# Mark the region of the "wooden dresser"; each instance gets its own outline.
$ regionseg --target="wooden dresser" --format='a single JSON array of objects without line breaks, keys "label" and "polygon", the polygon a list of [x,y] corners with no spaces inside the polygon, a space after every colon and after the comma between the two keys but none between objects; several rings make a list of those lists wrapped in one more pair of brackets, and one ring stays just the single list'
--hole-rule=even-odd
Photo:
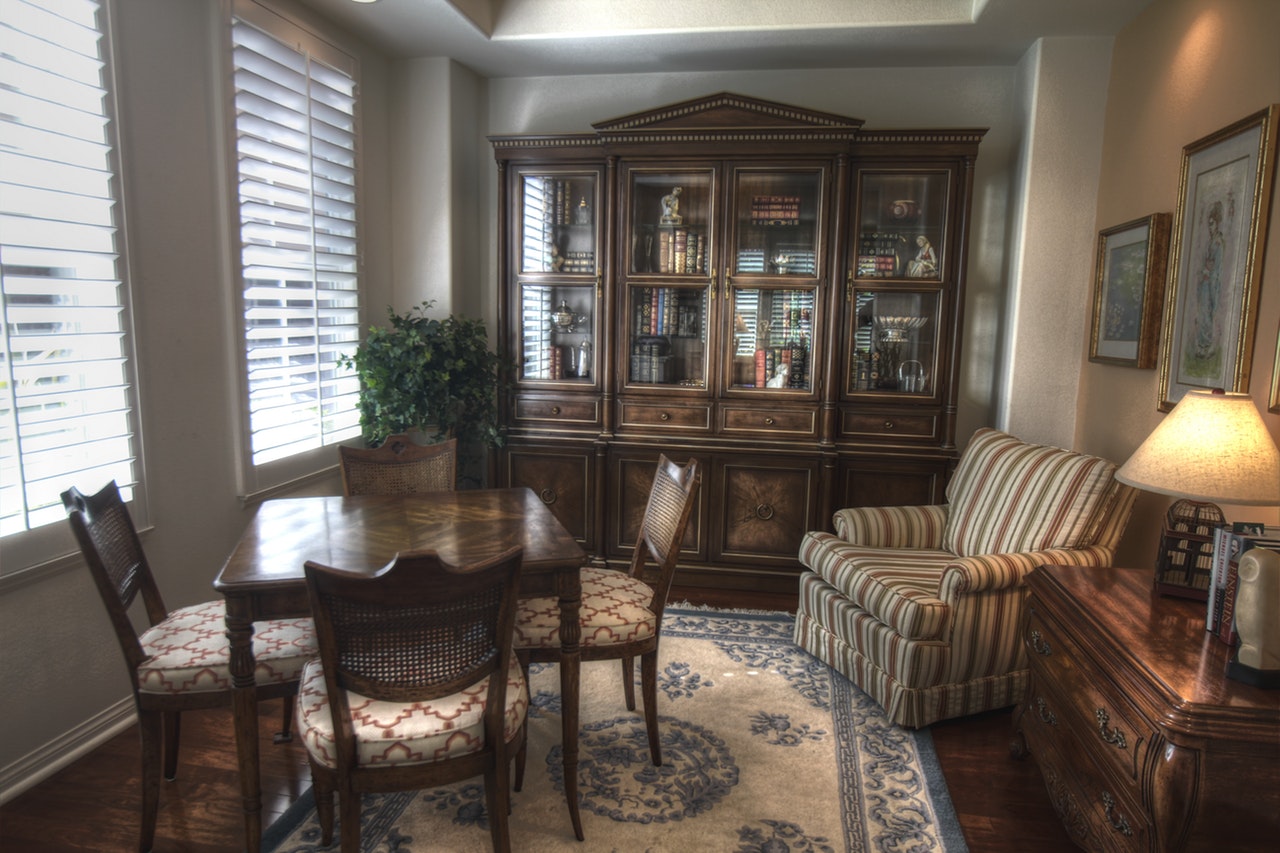
[{"label": "wooden dresser", "polygon": [[1014,755],[1033,755],[1043,774],[1051,799],[1071,838],[1084,849],[1107,851],[1278,850],[1280,843],[1280,692],[1251,687],[1224,677],[1230,649],[1204,631],[1204,603],[1160,596],[1153,591],[1151,570],[1056,567],[1041,567],[1028,577],[1030,592],[1023,633],[1032,672],[1027,697],[1014,716]]}]

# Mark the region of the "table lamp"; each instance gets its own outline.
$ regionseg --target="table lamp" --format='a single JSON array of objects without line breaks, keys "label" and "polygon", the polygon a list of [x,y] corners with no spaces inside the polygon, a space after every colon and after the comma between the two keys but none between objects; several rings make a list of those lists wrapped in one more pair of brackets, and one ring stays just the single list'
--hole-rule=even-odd
[{"label": "table lamp", "polygon": [[[1169,519],[1182,515],[1196,515],[1195,510],[1209,506],[1220,520],[1221,512],[1212,502],[1240,505],[1280,506],[1280,453],[1250,395],[1193,389],[1187,393],[1115,475],[1118,481],[1140,489],[1181,499],[1170,508]],[[1265,572],[1280,571],[1280,565],[1270,560],[1257,580],[1258,590],[1269,590],[1269,594],[1257,594],[1257,590],[1236,598],[1236,625],[1267,626],[1271,637],[1250,636],[1247,641],[1254,645],[1263,641],[1272,657],[1280,651],[1280,585]],[[1207,539],[1209,555],[1212,551],[1212,529]],[[1251,611],[1242,617],[1240,605]],[[1188,554],[1189,561],[1205,556]]]}]

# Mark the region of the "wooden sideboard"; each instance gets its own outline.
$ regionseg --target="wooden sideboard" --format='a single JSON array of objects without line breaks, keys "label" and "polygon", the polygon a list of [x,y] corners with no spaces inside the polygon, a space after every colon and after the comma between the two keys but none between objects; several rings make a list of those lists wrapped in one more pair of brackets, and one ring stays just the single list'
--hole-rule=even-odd
[{"label": "wooden sideboard", "polygon": [[1160,596],[1153,589],[1151,570],[1040,567],[1028,577],[1030,592],[1023,631],[1032,675],[1026,699],[1014,715],[1014,755],[1032,754],[1040,767],[1052,801],[1072,840],[1085,849],[1107,851],[1275,850],[1280,840],[1280,692],[1252,687],[1224,677],[1230,649],[1204,630],[1204,603]]}]

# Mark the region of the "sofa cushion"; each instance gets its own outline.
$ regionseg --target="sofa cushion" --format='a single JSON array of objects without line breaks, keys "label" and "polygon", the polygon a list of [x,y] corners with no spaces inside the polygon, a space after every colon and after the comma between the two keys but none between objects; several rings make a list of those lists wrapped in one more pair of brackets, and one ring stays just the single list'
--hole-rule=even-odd
[{"label": "sofa cushion", "polygon": [[947,490],[950,507],[942,548],[961,556],[1071,548],[1091,544],[1112,491],[1116,465],[1104,459],[1058,448],[1026,443],[995,429],[979,428],[964,453]]},{"label": "sofa cushion", "polygon": [[873,548],[849,543],[829,533],[813,531],[806,534],[800,546],[800,561],[860,608],[905,638],[928,640],[940,638],[948,620],[949,606],[938,597],[940,581],[945,569],[954,559],[953,555],[939,550]]}]

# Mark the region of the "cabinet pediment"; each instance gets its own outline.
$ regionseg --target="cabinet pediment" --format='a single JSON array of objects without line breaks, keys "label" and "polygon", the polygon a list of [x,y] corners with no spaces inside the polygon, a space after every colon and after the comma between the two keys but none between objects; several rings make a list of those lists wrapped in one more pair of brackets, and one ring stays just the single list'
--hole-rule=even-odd
[{"label": "cabinet pediment", "polygon": [[815,111],[775,102],[723,92],[701,98],[681,102],[596,123],[592,126],[605,139],[622,137],[659,135],[691,138],[735,132],[757,135],[773,135],[780,132],[807,135],[814,133],[830,138],[834,135],[851,137],[864,124],[861,119]]}]

